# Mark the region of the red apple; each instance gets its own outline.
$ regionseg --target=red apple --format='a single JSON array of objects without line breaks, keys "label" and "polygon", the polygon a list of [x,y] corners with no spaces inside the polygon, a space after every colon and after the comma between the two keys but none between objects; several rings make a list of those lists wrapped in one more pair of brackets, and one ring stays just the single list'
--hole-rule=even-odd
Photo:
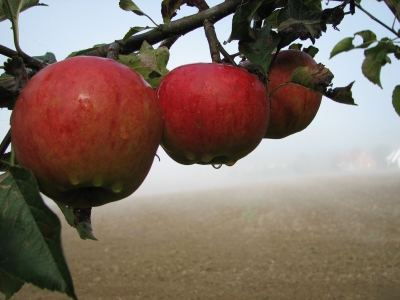
[{"label": "red apple", "polygon": [[[271,109],[270,122],[266,133],[265,138],[279,139],[303,130],[312,122],[320,106],[322,95],[305,88],[289,84],[278,88],[270,97],[271,105]],[[269,92],[284,82],[289,82],[292,71],[298,67],[303,66],[311,67],[317,64],[312,57],[303,51],[295,50],[288,50],[279,52],[272,64],[268,75],[269,81]]]},{"label": "red apple", "polygon": [[15,105],[11,120],[11,128],[12,142],[18,163],[23,167],[32,170],[36,177],[41,192],[51,198],[72,207],[89,207],[101,205],[127,197],[139,187],[149,172],[161,139],[163,122],[162,115],[156,93],[138,73],[131,69],[110,59],[94,57],[75,57],[50,65],[35,75],[24,88]]},{"label": "red apple", "polygon": [[232,165],[255,149],[264,136],[268,125],[269,115],[269,106],[268,97],[265,85],[254,76],[243,69],[223,64],[211,63],[197,63],[182,66],[172,70],[163,80],[157,90],[164,117],[164,129],[161,145],[169,156],[177,162],[186,165],[197,163],[202,164],[221,164]]}]

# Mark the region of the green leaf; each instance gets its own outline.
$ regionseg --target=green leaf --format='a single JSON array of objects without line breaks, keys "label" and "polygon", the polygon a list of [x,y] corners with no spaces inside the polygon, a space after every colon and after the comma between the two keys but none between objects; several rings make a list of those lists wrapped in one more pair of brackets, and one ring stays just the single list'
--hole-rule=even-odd
[{"label": "green leaf", "polygon": [[290,81],[292,83],[298,84],[316,92],[324,94],[326,89],[330,84],[333,78],[333,74],[331,73],[329,69],[325,68],[322,64],[318,64],[312,67],[298,67],[292,71]]},{"label": "green leaf", "polygon": [[322,31],[327,30],[321,24],[319,20],[302,20],[290,18],[281,23],[278,27],[278,32],[288,34],[293,33],[302,40],[309,39],[315,44],[315,40],[322,36]]},{"label": "green leaf", "polygon": [[145,13],[141,11],[137,5],[131,0],[120,0],[119,3],[120,8],[126,11],[131,11],[136,14],[140,16],[146,15],[145,14]]},{"label": "green leaf", "polygon": [[368,49],[364,51],[365,58],[362,64],[362,71],[365,77],[375,84],[382,88],[380,80],[380,75],[381,69],[387,62],[386,58],[387,56],[387,49],[385,43],[379,43],[374,47]]},{"label": "green leaf", "polygon": [[118,61],[123,64],[129,66],[143,76],[146,81],[154,88],[157,88],[161,81],[168,72],[168,69],[166,68],[169,58],[169,50],[165,47],[161,47],[154,49],[151,45],[144,41],[139,52],[140,53],[134,53],[127,55],[120,55]]},{"label": "green leaf", "polygon": [[345,38],[340,41],[335,45],[330,54],[330,58],[331,58],[340,53],[354,49],[353,40],[355,39],[352,37],[349,37]]},{"label": "green leaf", "polygon": [[[39,3],[39,1],[37,0],[9,0],[12,8],[12,13],[14,16],[25,10],[35,6],[48,6],[45,4]],[[10,19],[10,14],[5,2],[7,0],[0,0],[0,22],[1,22],[7,19]]]},{"label": "green leaf", "polygon": [[81,50],[73,52],[66,57],[68,58],[84,54],[88,52],[92,51],[107,45],[108,44],[98,44],[96,45],[95,45],[91,48]]},{"label": "green leaf", "polygon": [[71,276],[63,254],[61,243],[61,225],[59,219],[44,203],[39,193],[36,181],[31,171],[16,167],[11,167],[10,170],[0,176],[0,262],[1,278],[7,280],[1,287],[8,286],[0,292],[10,294],[15,293],[22,282],[31,283],[41,288],[63,292],[73,299],[77,299],[75,294]]},{"label": "green leaf", "polygon": [[131,27],[130,29],[123,38],[124,41],[131,37],[132,35],[136,35],[135,34],[150,28],[149,26],[143,27],[135,26],[137,27]]},{"label": "green leaf", "polygon": [[6,73],[11,75],[16,76],[19,68],[23,68],[24,66],[24,64],[22,58],[18,56],[15,56],[13,57],[6,60],[8,61],[4,62],[4,69]]},{"label": "green leaf", "polygon": [[59,207],[69,225],[77,230],[79,235],[81,239],[86,240],[84,239],[98,240],[93,234],[91,223],[91,208],[80,209],[68,207],[68,206],[62,203],[53,200]]},{"label": "green leaf", "polygon": [[172,17],[176,14],[177,9],[179,9],[182,5],[186,3],[186,0],[163,0],[161,6],[161,11],[164,23],[166,23],[170,22]]},{"label": "green leaf", "polygon": [[400,85],[397,85],[394,90],[392,96],[392,100],[393,106],[398,115],[400,116]]},{"label": "green leaf", "polygon": [[126,11],[130,11],[140,16],[145,16],[157,26],[158,26],[149,16],[139,9],[137,5],[131,0],[120,0],[119,4],[120,8]]},{"label": "green leaf", "polygon": [[245,55],[248,60],[252,63],[258,66],[267,74],[269,70],[271,58],[271,54],[278,44],[280,40],[276,32],[271,31],[271,22],[265,26],[259,29],[255,30],[255,41],[251,42],[247,42],[239,41],[239,52]]},{"label": "green leaf", "polygon": [[256,37],[251,27],[251,23],[255,14],[257,10],[262,4],[263,0],[254,0],[239,6],[238,7],[233,17],[232,24],[232,30],[229,38],[227,42],[230,42],[234,40],[245,41],[243,42],[254,41]]},{"label": "green leaf", "polygon": [[354,81],[349,84],[349,85],[345,87],[341,87],[332,89],[328,89],[328,90],[324,95],[334,101],[339,103],[351,105],[356,105],[352,96],[352,94],[351,89],[354,83]]},{"label": "green leaf", "polygon": [[319,49],[311,45],[308,47],[303,49],[303,51],[307,53],[309,55],[314,58],[315,56],[319,51]]},{"label": "green leaf", "polygon": [[39,60],[44,63],[49,64],[51,64],[57,62],[57,60],[55,56],[52,52],[46,52],[44,55],[40,56],[33,56],[33,58],[35,58]]},{"label": "green leaf", "polygon": [[24,283],[24,281],[22,281],[14,277],[6,272],[0,268],[0,292],[4,293],[5,295],[5,300],[9,299],[16,293],[20,290]]},{"label": "green leaf", "polygon": [[354,36],[358,35],[362,37],[363,39],[363,43],[357,46],[356,48],[365,48],[369,47],[372,43],[377,42],[377,38],[374,32],[373,32],[369,30],[363,30],[365,31],[360,31],[354,34]]}]

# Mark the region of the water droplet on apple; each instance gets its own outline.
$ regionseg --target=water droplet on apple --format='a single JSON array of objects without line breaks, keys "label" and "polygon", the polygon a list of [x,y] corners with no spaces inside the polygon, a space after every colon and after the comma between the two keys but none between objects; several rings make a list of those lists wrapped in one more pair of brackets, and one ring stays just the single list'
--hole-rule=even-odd
[{"label": "water droplet on apple", "polygon": [[191,161],[194,160],[195,160],[195,154],[191,152],[187,152],[186,154],[186,158]]},{"label": "water droplet on apple", "polygon": [[126,128],[125,126],[121,126],[120,129],[120,137],[125,140],[128,139],[129,135],[127,132]]},{"label": "water droplet on apple", "polygon": [[72,185],[78,185],[80,183],[77,176],[71,176],[70,175],[69,180]]},{"label": "water droplet on apple", "polygon": [[212,160],[214,156],[209,154],[206,154],[202,156],[202,161],[206,163],[212,162],[210,161]]},{"label": "water droplet on apple", "polygon": [[115,183],[112,187],[112,191],[115,193],[117,193],[121,192],[123,187],[122,183]]},{"label": "water droplet on apple", "polygon": [[222,164],[212,164],[213,168],[216,169],[220,169],[222,166]]},{"label": "water droplet on apple", "polygon": [[102,176],[95,176],[92,181],[92,183],[95,187],[99,187],[103,184],[103,180]]},{"label": "water droplet on apple", "polygon": [[229,161],[224,164],[228,166],[233,166],[236,162],[237,161]]}]

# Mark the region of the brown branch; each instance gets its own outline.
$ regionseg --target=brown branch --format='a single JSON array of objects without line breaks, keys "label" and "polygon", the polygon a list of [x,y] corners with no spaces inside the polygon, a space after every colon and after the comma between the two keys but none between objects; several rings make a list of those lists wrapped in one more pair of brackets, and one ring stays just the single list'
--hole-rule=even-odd
[{"label": "brown branch", "polygon": [[220,44],[217,38],[215,30],[214,25],[212,22],[207,19],[204,22],[204,26],[205,34],[207,38],[210,50],[210,51],[212,62],[220,63],[221,62],[220,53],[219,48],[220,50]]},{"label": "brown branch", "polygon": [[112,60],[117,60],[119,55],[120,50],[120,46],[118,42],[113,42],[109,47],[107,54],[107,58],[114,59]]},{"label": "brown branch", "polygon": [[[215,23],[229,15],[235,12],[237,7],[242,4],[242,0],[227,0],[222,3],[211,8],[193,15],[186,17],[160,25],[158,28],[148,31],[144,33],[132,36],[125,41],[121,40],[117,42],[121,44],[121,54],[128,54],[140,49],[143,41],[147,41],[149,44],[153,45],[162,41],[170,37],[183,35],[195,29],[202,27],[205,19],[209,20],[213,23]],[[110,44],[97,48],[94,50],[86,53],[86,55],[97,56],[106,56]]]},{"label": "brown branch", "polygon": [[[30,67],[37,70],[43,69],[43,68],[47,65],[38,60],[25,54],[22,58],[25,64]],[[18,52],[17,52],[2,45],[0,45],[0,54],[12,58],[10,57],[19,56]]]}]

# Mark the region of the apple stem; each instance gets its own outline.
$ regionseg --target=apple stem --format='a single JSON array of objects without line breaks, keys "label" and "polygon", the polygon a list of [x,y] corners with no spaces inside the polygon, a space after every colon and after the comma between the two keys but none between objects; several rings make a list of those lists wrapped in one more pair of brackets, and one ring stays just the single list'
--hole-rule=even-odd
[{"label": "apple stem", "polygon": [[217,38],[213,22],[207,19],[205,19],[203,24],[204,26],[205,34],[207,38],[210,50],[211,58],[212,58],[212,62],[220,63],[221,62],[219,46],[220,44]]},{"label": "apple stem", "polygon": [[214,23],[209,20],[210,19],[205,19],[203,24],[204,26],[205,34],[207,38],[210,49],[211,59],[212,57],[212,62],[221,63],[220,53],[223,55],[225,60],[226,60],[233,65],[237,65],[234,60],[232,56],[223,48],[216,35],[215,29],[214,27]]}]

